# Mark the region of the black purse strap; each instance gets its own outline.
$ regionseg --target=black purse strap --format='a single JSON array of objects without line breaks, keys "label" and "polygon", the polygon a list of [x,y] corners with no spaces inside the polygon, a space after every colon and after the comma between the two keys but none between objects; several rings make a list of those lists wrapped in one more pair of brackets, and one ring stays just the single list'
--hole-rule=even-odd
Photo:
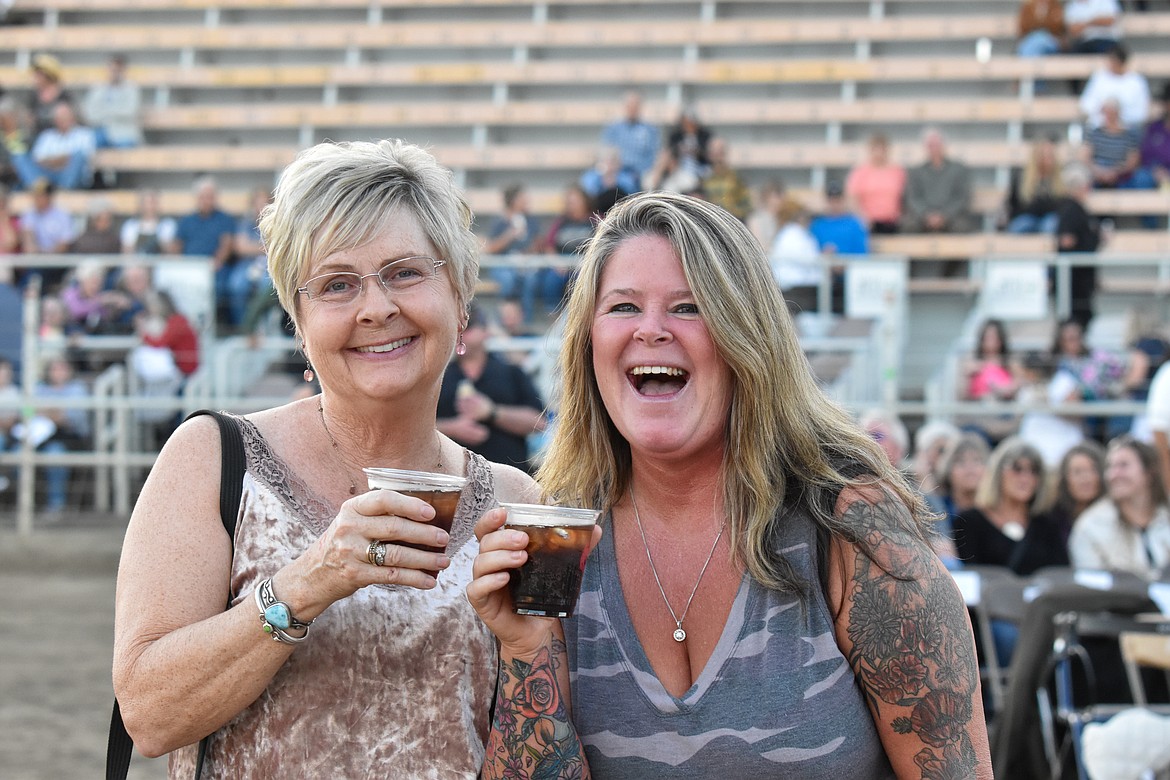
[{"label": "black purse strap", "polygon": [[[212,416],[218,424],[221,437],[221,455],[220,517],[230,542],[234,547],[234,533],[242,495],[242,482],[246,467],[246,460],[241,432],[235,419],[225,413],[208,410],[199,410],[190,414],[186,419],[204,415]],[[112,712],[106,756],[106,780],[125,780],[133,751],[133,744],[122,719],[119,703],[115,700]],[[199,745],[194,778],[198,780],[201,774],[209,738],[205,737]]]}]

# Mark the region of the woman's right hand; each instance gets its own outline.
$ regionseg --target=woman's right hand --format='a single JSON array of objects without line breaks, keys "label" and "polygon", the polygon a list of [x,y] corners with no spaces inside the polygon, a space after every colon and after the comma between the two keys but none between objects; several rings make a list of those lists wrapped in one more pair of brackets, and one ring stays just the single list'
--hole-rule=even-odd
[{"label": "woman's right hand", "polygon": [[[480,542],[480,549],[473,563],[473,579],[466,589],[467,599],[483,621],[494,633],[505,651],[515,657],[530,657],[547,644],[555,629],[556,619],[514,614],[512,600],[507,587],[510,580],[510,571],[520,567],[527,559],[528,535],[524,532],[503,527],[507,517],[507,509],[497,508],[486,512],[475,527],[475,533]],[[591,552],[601,539],[602,528],[594,525],[593,537],[590,543]]]},{"label": "woman's right hand", "polygon": [[480,542],[480,549],[473,563],[473,578],[466,588],[467,599],[483,621],[496,636],[505,652],[511,656],[525,658],[533,656],[540,648],[546,646],[555,628],[555,619],[514,614],[512,601],[508,588],[511,570],[519,568],[527,559],[528,535],[522,531],[504,528],[508,511],[502,507],[486,512],[475,526],[475,533]]},{"label": "woman's right hand", "polygon": [[[425,589],[435,588],[436,580],[429,572],[441,571],[451,564],[446,554],[404,546],[408,544],[443,549],[448,541],[448,533],[430,524],[436,511],[425,501],[390,490],[378,489],[347,499],[328,528],[306,552],[274,577],[274,589],[283,600],[302,609],[296,615],[303,620],[313,618],[333,603],[371,584],[393,584]],[[381,566],[371,563],[368,557],[371,544],[377,542],[385,543],[385,557]]]}]

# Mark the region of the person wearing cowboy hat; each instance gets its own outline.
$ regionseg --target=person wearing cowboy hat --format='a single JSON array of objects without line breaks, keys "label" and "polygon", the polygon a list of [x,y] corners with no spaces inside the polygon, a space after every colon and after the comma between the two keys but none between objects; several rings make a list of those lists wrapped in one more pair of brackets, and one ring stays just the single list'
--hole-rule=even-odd
[{"label": "person wearing cowboy hat", "polygon": [[38,53],[32,57],[30,71],[33,82],[33,90],[29,99],[28,107],[32,120],[30,138],[34,139],[44,130],[52,127],[54,123],[53,116],[56,105],[63,102],[72,105],[72,99],[65,91],[62,83],[63,69],[59,59],[49,53]]}]

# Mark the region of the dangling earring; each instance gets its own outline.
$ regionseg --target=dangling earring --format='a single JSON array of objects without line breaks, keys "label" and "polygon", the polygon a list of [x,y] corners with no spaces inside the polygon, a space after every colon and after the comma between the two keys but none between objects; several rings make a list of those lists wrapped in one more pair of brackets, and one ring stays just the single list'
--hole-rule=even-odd
[{"label": "dangling earring", "polygon": [[315,379],[315,374],[312,368],[311,364],[306,361],[306,368],[303,373],[303,377],[305,382],[310,383]]},{"label": "dangling earring", "polygon": [[460,339],[455,349],[455,354],[459,356],[465,355],[467,348],[461,336],[460,335]]}]

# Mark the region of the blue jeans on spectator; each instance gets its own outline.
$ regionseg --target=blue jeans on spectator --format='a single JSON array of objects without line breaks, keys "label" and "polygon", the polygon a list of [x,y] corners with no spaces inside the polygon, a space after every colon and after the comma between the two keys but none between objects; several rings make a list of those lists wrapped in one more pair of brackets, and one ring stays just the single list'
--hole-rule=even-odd
[{"label": "blue jeans on spectator", "polygon": [[517,300],[521,298],[525,284],[526,272],[518,268],[501,266],[489,268],[489,276],[499,287],[497,294],[500,299],[511,300]]},{"label": "blue jeans on spectator", "polygon": [[1007,227],[1007,232],[1015,234],[1033,234],[1038,233],[1055,234],[1059,220],[1059,215],[1054,212],[1040,216],[1024,213],[1013,218]]},{"label": "blue jeans on spectator", "polygon": [[[49,512],[59,512],[65,510],[68,499],[68,491],[71,469],[67,466],[49,466],[44,469],[46,479],[47,495],[45,509]],[[39,452],[47,454],[58,454],[68,452],[68,446],[60,440],[50,439],[39,447]]]},{"label": "blue jeans on spectator", "polygon": [[546,313],[552,313],[559,307],[568,282],[568,272],[553,268],[540,268],[526,277],[523,281],[523,288],[521,296],[521,304],[526,321],[532,321],[536,313],[536,304],[538,295]]},{"label": "blue jeans on spectator", "polygon": [[104,127],[94,128],[95,141],[98,148],[106,148],[125,149],[134,148],[138,145],[133,141],[112,141]]},{"label": "blue jeans on spectator", "polygon": [[251,272],[251,263],[241,261],[221,266],[215,273],[215,292],[217,307],[223,309],[227,318],[227,324],[236,328],[243,323],[247,309],[248,303],[255,285]]},{"label": "blue jeans on spectator", "polygon": [[90,159],[84,152],[74,152],[65,166],[57,171],[42,166],[34,160],[30,154],[12,155],[12,161],[23,186],[29,190],[39,178],[47,178],[57,189],[80,189],[88,186],[92,179],[92,173],[90,169]]},{"label": "blue jeans on spectator", "polygon": [[1038,29],[1029,33],[1020,40],[1017,46],[1017,55],[1021,57],[1035,57],[1046,56],[1058,53],[1061,49],[1060,42],[1048,30]]},{"label": "blue jeans on spectator", "polygon": [[[1117,189],[1155,189],[1159,186],[1150,168],[1144,167],[1139,167],[1127,178],[1121,181],[1116,185]],[[1147,229],[1158,229],[1158,217],[1151,215],[1142,215],[1141,220],[1142,226]]]}]

